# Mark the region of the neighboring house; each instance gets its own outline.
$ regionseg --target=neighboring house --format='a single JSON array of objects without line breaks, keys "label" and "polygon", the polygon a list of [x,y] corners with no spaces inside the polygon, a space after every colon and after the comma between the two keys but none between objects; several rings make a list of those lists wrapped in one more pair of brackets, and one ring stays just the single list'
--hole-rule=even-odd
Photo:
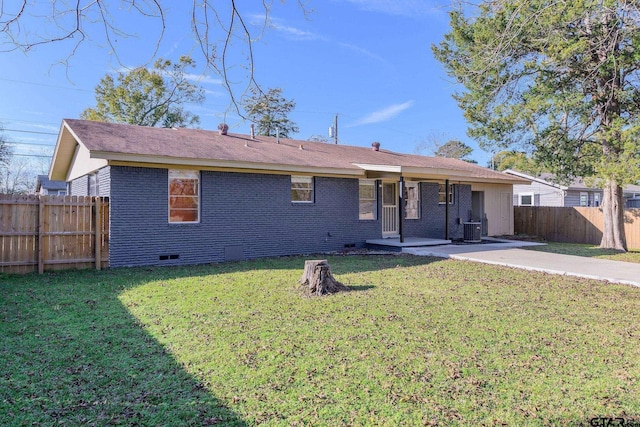
[{"label": "neighboring house", "polygon": [[513,234],[512,185],[526,181],[459,160],[412,155],[361,147],[236,134],[193,129],[166,129],[76,120],[63,120],[49,175],[51,179],[67,181],[70,194],[106,196],[110,198],[110,229],[109,262],[112,267],[126,266],[203,263],[271,256],[313,253],[364,247],[367,239],[418,237],[459,239],[463,237],[464,221],[488,218],[487,235]]},{"label": "neighboring house", "polygon": [[63,180],[50,180],[47,175],[38,175],[37,178],[36,185],[35,194],[46,195],[67,195],[67,183]]},{"label": "neighboring house", "polygon": [[[513,202],[515,206],[547,206],[570,207],[598,207],[602,202],[603,190],[586,185],[581,178],[577,178],[568,185],[561,185],[553,182],[554,175],[548,173],[544,173],[537,177],[509,169],[503,172],[512,176],[526,179],[531,181],[531,185],[516,184],[513,188],[514,198]],[[640,185],[628,185],[623,190],[623,194],[627,207],[633,207],[634,201],[640,197]]]}]

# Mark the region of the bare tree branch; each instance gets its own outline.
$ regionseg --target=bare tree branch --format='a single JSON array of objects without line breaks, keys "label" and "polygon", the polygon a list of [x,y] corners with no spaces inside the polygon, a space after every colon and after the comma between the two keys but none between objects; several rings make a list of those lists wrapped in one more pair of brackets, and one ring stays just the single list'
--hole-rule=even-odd
[{"label": "bare tree branch", "polygon": [[[118,43],[118,38],[131,38],[135,36],[125,30],[117,15],[121,9],[126,9],[132,20],[139,18],[155,21],[159,24],[157,32],[151,35],[154,45],[145,63],[156,57],[167,28],[166,7],[160,0],[50,0],[47,10],[44,2],[30,2],[26,0],[15,2],[0,0],[0,52],[19,50],[26,52],[42,46],[63,44],[68,47],[66,56],[60,62],[68,68],[70,60],[78,53],[80,47],[89,41],[100,42],[92,37],[100,38],[119,64],[124,66]],[[186,6],[190,11],[188,19],[193,33],[206,62],[206,66],[224,79],[223,85],[230,96],[233,109],[240,113],[242,96],[255,86],[262,93],[255,78],[254,43],[266,29],[273,4],[272,0],[260,0],[265,18],[254,35],[236,0],[215,3],[211,0],[194,0]],[[239,64],[246,72],[238,82],[234,74],[238,66],[230,57],[234,40],[239,40],[248,52],[244,61]],[[305,15],[309,12],[305,0],[297,0],[297,6]],[[239,83],[242,88],[237,90]]]}]

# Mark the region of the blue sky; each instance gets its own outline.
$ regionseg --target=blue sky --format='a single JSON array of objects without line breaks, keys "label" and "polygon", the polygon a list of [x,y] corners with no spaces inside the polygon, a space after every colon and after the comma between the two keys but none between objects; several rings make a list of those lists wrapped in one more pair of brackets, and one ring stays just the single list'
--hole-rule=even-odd
[{"label": "blue sky", "polygon": [[[305,140],[314,135],[325,136],[337,113],[339,118],[339,143],[369,147],[373,141],[379,141],[384,149],[409,153],[432,141],[462,140],[475,149],[471,157],[485,166],[489,157],[466,134],[466,125],[462,113],[451,96],[457,88],[446,75],[442,66],[432,56],[430,45],[439,42],[448,30],[447,2],[441,0],[308,0],[304,13],[295,0],[273,2],[266,31],[260,34],[265,12],[259,0],[236,1],[254,38],[255,79],[265,88],[281,87],[285,98],[296,100],[296,108],[289,118],[298,124],[300,131],[293,138]],[[106,73],[152,63],[159,27],[157,20],[143,18],[129,10],[114,10],[113,19],[127,35],[115,34],[111,39],[115,52],[107,44],[100,26],[86,24],[88,37],[68,59],[74,40],[41,46],[26,52],[1,52],[0,83],[0,121],[17,154],[44,156],[51,154],[62,118],[77,118],[84,109],[95,104],[94,87]],[[205,104],[186,107],[201,117],[201,128],[214,129],[224,120],[233,132],[249,133],[249,125],[230,108],[229,96],[220,83],[220,77],[204,68],[204,60],[191,30],[188,3],[167,9],[165,34],[157,49],[157,56],[173,60],[184,54],[192,55],[198,65],[191,76],[207,91]],[[235,39],[230,46],[228,64],[235,91],[239,94],[246,85],[247,44]],[[31,32],[48,32],[47,23],[29,16],[24,23],[31,26]],[[7,39],[0,34],[0,50],[7,50]],[[218,28],[213,34],[218,42],[225,33]],[[226,20],[226,10],[220,9],[222,22]],[[430,154],[428,147],[422,154]]]}]

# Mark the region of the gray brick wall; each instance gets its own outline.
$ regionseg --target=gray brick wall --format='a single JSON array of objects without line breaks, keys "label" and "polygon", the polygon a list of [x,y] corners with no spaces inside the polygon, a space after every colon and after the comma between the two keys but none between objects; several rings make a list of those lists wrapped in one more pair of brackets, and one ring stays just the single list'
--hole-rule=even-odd
[{"label": "gray brick wall", "polygon": [[[419,220],[404,219],[404,233],[405,237],[423,237],[444,239],[445,235],[445,223],[446,209],[445,204],[438,204],[438,184],[429,182],[420,182],[420,204],[421,212]],[[471,185],[466,185],[454,184],[454,199],[453,204],[449,205],[449,237],[452,239],[462,239],[464,230],[463,225],[459,224],[459,217],[463,223],[470,219],[472,205],[471,192]]]},{"label": "gray brick wall", "polygon": [[[359,221],[358,216],[358,180],[315,177],[315,204],[297,204],[291,202],[291,181],[289,175],[268,175],[214,172],[205,171],[201,172],[201,216],[199,224],[169,224],[167,218],[168,170],[125,167],[111,167],[111,200],[110,263],[111,267],[147,265],[192,264],[223,261],[229,258],[250,258],[341,250],[347,245],[364,246],[364,239],[381,237],[380,221]],[[159,259],[170,255],[179,255],[177,259]]]},{"label": "gray brick wall", "polygon": [[[341,250],[347,246],[364,247],[366,239],[381,238],[381,208],[379,202],[377,220],[358,220],[358,179],[315,177],[315,202],[311,204],[291,203],[291,181],[289,175],[267,175],[202,171],[201,176],[201,215],[199,224],[168,224],[168,170],[114,166],[109,169],[111,219],[110,242],[110,263],[112,267],[154,265],[194,264],[239,259]],[[421,183],[421,220],[405,220],[405,236],[444,238],[444,205],[438,205],[438,186],[434,183]],[[450,209],[450,238],[462,238],[463,227],[456,222],[460,216],[466,221],[471,209],[471,185],[456,185],[455,202]]]}]

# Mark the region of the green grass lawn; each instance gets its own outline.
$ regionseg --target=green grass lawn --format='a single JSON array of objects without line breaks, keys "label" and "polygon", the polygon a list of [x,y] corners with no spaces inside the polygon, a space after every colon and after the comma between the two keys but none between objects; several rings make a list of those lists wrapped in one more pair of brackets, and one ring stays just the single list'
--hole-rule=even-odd
[{"label": "green grass lawn", "polygon": [[632,249],[627,252],[622,252],[609,249],[602,249],[595,245],[581,244],[565,243],[549,242],[545,245],[541,246],[525,247],[527,249],[562,254],[572,255],[605,259],[627,262],[640,263],[640,250],[636,249]]},{"label": "green grass lawn", "polygon": [[334,277],[351,287],[352,291],[321,298],[302,297],[296,283],[303,270],[304,258],[296,257],[183,268],[118,269],[0,277],[0,425],[328,425],[576,425],[601,416],[640,420],[640,288],[436,258],[380,255],[329,257]]}]

